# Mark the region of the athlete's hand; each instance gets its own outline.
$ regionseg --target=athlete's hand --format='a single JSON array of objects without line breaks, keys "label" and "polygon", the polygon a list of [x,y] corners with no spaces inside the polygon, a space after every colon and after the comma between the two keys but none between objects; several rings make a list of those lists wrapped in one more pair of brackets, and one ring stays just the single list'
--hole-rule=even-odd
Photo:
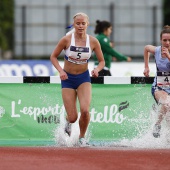
[{"label": "athlete's hand", "polygon": [[65,80],[68,79],[67,73],[63,70],[60,72],[60,78],[61,80]]},{"label": "athlete's hand", "polygon": [[162,56],[166,57],[167,58],[170,60],[170,55],[168,49],[169,48],[163,47],[162,46],[161,52]]},{"label": "athlete's hand", "polygon": [[149,68],[145,68],[143,73],[145,77],[149,77],[149,72],[150,72]]},{"label": "athlete's hand", "polygon": [[95,69],[91,71],[92,76],[94,77],[98,77],[98,72],[99,72],[97,68],[95,68]]}]

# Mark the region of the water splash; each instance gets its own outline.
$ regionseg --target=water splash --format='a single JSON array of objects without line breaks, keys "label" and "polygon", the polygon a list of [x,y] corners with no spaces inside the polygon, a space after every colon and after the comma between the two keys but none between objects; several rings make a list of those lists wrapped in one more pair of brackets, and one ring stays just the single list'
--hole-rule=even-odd
[{"label": "water splash", "polygon": [[56,145],[58,146],[62,146],[71,147],[77,146],[78,142],[79,134],[80,132],[78,123],[77,121],[73,124],[72,125],[71,135],[70,137],[64,132],[65,122],[60,122],[60,123],[57,128],[56,128],[54,133]]},{"label": "water splash", "polygon": [[[104,139],[100,141],[94,141],[93,139],[89,139],[91,138],[92,127],[91,129],[87,131],[86,136],[88,141],[90,141],[91,146],[94,147],[107,148],[124,147],[133,149],[134,148],[153,149],[166,148],[170,148],[170,124],[167,124],[167,122],[165,118],[162,123],[161,133],[161,137],[159,138],[154,138],[152,134],[153,127],[157,119],[158,114],[157,113],[157,108],[153,107],[154,109],[150,111],[150,116],[151,122],[150,120],[150,125],[146,127],[143,127],[143,129],[140,129],[139,134],[138,136],[132,139],[128,139],[126,138],[122,139],[119,141],[115,141],[111,140],[107,141]],[[64,132],[65,120],[62,120],[55,130],[54,132],[56,147],[77,147],[78,145],[78,141],[80,132],[79,127],[79,119],[73,124],[72,125],[72,133],[70,137]]]},{"label": "water splash", "polygon": [[150,120],[151,118],[151,124],[146,133],[142,133],[137,137],[133,139],[129,140],[130,139],[124,139],[122,140],[118,143],[114,143],[113,145],[126,146],[126,147],[141,148],[151,149],[156,148],[170,148],[170,125],[166,120],[166,118],[163,120],[161,126],[162,124],[160,138],[154,138],[152,134],[153,128],[154,125],[157,119],[158,113],[157,115],[158,108],[154,106],[154,110],[151,110],[151,115]]},{"label": "water splash", "polygon": [[121,141],[120,142],[120,146],[124,146],[136,148],[149,148],[147,149],[156,148],[170,148],[170,143],[168,142],[167,135],[166,136],[167,132],[165,129],[162,129],[161,137],[159,138],[154,138],[152,134],[152,129],[153,128],[149,129],[147,133],[144,135],[140,137],[132,139],[132,140],[125,139]]},{"label": "water splash", "polygon": [[[54,134],[55,140],[54,138],[57,147],[77,147],[78,145],[80,131],[79,126],[79,124],[80,112],[78,118],[76,122],[72,124],[71,131],[71,136],[68,136],[64,131],[66,121],[65,119],[60,121],[60,123],[56,129],[55,128]],[[90,139],[91,134],[89,130],[87,130],[86,135],[86,140],[89,141]]]}]

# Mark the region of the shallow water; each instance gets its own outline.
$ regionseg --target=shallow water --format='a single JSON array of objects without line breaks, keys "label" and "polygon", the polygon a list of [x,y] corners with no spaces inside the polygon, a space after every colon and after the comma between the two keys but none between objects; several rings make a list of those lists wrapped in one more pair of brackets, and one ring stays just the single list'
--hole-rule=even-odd
[{"label": "shallow water", "polygon": [[[157,149],[170,148],[170,126],[166,126],[168,125],[164,119],[162,123],[161,134],[160,138],[154,138],[152,134],[152,130],[155,123],[157,119],[157,107],[155,110],[151,110],[150,113],[151,124],[147,131],[144,133],[138,134],[140,135],[132,139],[122,139],[118,141],[106,140],[104,139],[99,141],[92,140],[90,139],[91,133],[88,131],[86,135],[87,140],[90,143],[91,147],[110,148],[120,147],[127,148],[133,148],[152,149]],[[78,146],[78,142],[79,134],[80,133],[79,128],[78,121],[72,125],[72,133],[70,137],[64,133],[64,126],[65,122],[61,122],[59,126],[55,129],[54,133],[56,145],[54,146],[59,147],[76,147]]]}]

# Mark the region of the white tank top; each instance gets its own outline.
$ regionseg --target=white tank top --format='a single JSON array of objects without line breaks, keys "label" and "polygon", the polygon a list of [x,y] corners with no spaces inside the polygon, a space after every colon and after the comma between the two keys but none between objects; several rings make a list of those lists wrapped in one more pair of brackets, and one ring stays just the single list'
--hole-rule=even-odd
[{"label": "white tank top", "polygon": [[72,33],[71,38],[71,42],[70,47],[68,47],[65,51],[64,49],[65,53],[65,59],[70,62],[77,64],[83,64],[87,63],[90,57],[91,57],[91,52],[92,54],[91,50],[90,43],[89,35],[87,33],[86,36],[87,34],[86,43],[86,47],[79,47],[75,46],[75,42],[74,33]]}]

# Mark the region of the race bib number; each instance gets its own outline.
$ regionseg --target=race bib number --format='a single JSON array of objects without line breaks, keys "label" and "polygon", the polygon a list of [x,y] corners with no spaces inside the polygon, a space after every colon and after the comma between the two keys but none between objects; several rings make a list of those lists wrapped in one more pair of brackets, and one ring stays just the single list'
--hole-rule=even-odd
[{"label": "race bib number", "polygon": [[[68,59],[68,61],[76,64],[84,64],[88,62],[88,60],[86,59],[77,58],[69,56]],[[77,54],[77,56],[78,56],[78,55]]]},{"label": "race bib number", "polygon": [[76,64],[83,64],[87,63],[89,58],[90,58],[89,49],[88,47],[79,47],[71,46],[70,49],[70,53],[68,57],[68,61],[69,61]]},{"label": "race bib number", "polygon": [[165,89],[168,88],[170,88],[170,72],[157,72],[157,86],[158,86]]}]

